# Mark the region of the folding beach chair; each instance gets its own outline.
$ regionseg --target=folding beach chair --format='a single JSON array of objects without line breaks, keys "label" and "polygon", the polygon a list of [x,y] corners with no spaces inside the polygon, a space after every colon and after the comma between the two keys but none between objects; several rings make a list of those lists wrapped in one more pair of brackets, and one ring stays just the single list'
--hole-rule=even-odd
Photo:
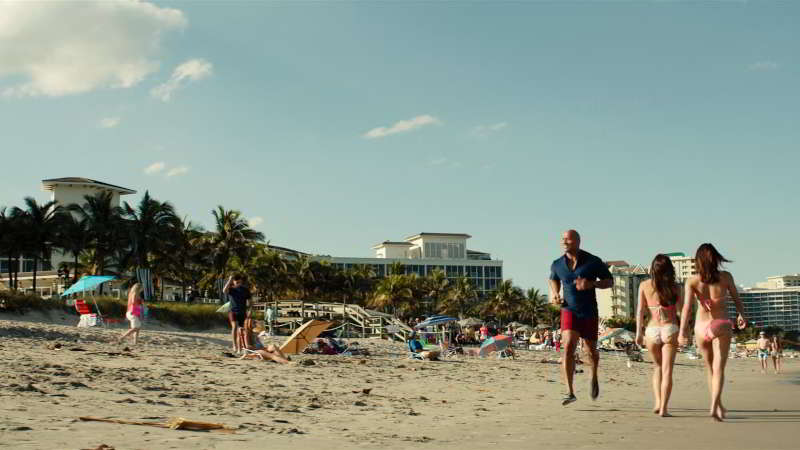
[{"label": "folding beach chair", "polygon": [[99,326],[103,324],[102,316],[92,313],[90,306],[82,299],[75,299],[75,307],[80,317],[77,327],[86,327]]}]

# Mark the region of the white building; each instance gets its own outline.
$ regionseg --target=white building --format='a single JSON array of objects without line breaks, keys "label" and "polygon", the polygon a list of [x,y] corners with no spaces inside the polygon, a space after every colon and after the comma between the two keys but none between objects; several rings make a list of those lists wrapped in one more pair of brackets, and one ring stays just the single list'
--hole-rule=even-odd
[{"label": "white building", "polygon": [[696,274],[695,259],[694,257],[687,257],[684,253],[678,252],[666,254],[672,262],[676,273],[676,278],[679,283],[682,283],[691,276]]},{"label": "white building", "polygon": [[[785,331],[800,331],[800,287],[787,287],[766,289],[758,288],[745,288],[739,291],[739,295],[743,303],[746,318],[751,326],[756,328],[779,327]],[[731,301],[728,305],[728,314],[731,319],[735,319],[737,315],[735,304]]]},{"label": "white building", "polygon": [[[116,207],[120,206],[120,196],[124,195],[135,194],[134,190],[91,179],[78,177],[67,177],[42,180],[42,190],[51,192],[50,201],[56,201],[58,205],[65,207],[71,204],[78,204],[83,205],[85,201],[84,196],[93,196],[100,192],[108,192],[112,193],[111,204]],[[57,292],[57,275],[55,271],[61,262],[72,262],[72,256],[64,255],[59,251],[54,251],[49,260],[40,260],[37,270],[41,272],[37,274],[37,290],[41,295],[49,296],[51,292]],[[31,283],[33,267],[33,259],[22,256],[21,263],[19,278],[21,286],[24,290]],[[0,255],[0,277],[7,272],[7,259]]]},{"label": "white building", "polygon": [[427,276],[437,269],[442,270],[451,281],[464,277],[469,278],[480,294],[484,295],[492,291],[501,283],[503,276],[501,260],[493,260],[489,253],[467,249],[466,241],[472,236],[467,234],[455,233],[428,233],[424,232],[409,237],[402,241],[384,241],[372,247],[376,252],[373,258],[353,257],[314,256],[313,260],[326,261],[341,269],[347,269],[360,265],[371,266],[378,277],[385,277],[394,263],[399,262],[403,265],[407,274],[415,273],[421,276]]},{"label": "white building", "polygon": [[630,265],[624,261],[606,261],[612,275],[613,284],[611,289],[600,289],[596,290],[599,317],[604,318],[618,317],[635,318],[639,286],[641,282],[649,278],[649,270],[641,265]]},{"label": "white building", "polygon": [[780,289],[796,287],[800,287],[800,274],[784,275],[768,277],[766,282],[760,282],[756,283],[756,287],[762,289]]}]

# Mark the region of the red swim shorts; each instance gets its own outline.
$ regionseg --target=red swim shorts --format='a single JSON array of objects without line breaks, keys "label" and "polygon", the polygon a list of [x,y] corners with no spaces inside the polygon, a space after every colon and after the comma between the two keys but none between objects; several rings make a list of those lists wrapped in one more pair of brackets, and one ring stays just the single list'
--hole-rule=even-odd
[{"label": "red swim shorts", "polygon": [[561,308],[561,331],[570,330],[577,331],[582,339],[585,339],[591,341],[596,341],[598,338],[598,317],[586,318],[579,318],[571,311],[565,308]]}]

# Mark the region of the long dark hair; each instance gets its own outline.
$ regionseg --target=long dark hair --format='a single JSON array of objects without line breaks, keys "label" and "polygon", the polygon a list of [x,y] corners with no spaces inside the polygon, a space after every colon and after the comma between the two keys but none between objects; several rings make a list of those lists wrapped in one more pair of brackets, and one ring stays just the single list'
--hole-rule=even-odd
[{"label": "long dark hair", "polygon": [[699,275],[702,282],[707,283],[718,283],[720,280],[719,266],[724,262],[732,262],[722,256],[712,244],[708,243],[704,243],[698,247],[695,257],[696,270]]},{"label": "long dark hair", "polygon": [[676,276],[674,267],[670,258],[663,254],[657,254],[651,263],[650,274],[653,284],[653,286],[659,297],[659,301],[662,306],[671,306],[677,304],[679,293],[679,289],[676,280]]}]

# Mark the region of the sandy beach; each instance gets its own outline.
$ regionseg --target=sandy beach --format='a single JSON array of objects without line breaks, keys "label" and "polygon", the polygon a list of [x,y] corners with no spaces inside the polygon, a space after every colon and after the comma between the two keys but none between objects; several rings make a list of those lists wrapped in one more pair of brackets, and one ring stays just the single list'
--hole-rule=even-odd
[{"label": "sandy beach", "polygon": [[[74,316],[0,315],[0,448],[95,449],[103,443],[116,449],[189,448],[222,449],[264,448],[281,449],[320,448],[514,448],[783,449],[798,448],[794,435],[800,419],[799,360],[786,359],[782,375],[760,375],[756,359],[730,359],[725,391],[729,420],[719,425],[707,418],[707,392],[700,362],[679,355],[675,371],[675,390],[670,405],[673,418],[660,418],[651,413],[650,363],[635,363],[629,369],[624,358],[601,353],[601,396],[595,403],[588,399],[588,373],[576,374],[578,402],[564,408],[559,404],[563,391],[554,352],[524,352],[515,360],[461,358],[437,362],[409,361],[402,344],[373,339],[358,340],[372,355],[364,357],[297,355],[289,365],[235,359],[224,355],[229,349],[227,330],[188,332],[147,323],[138,346],[127,349],[112,342],[124,328],[82,329],[74,327]],[[233,434],[173,430],[143,426],[79,421],[80,416],[162,422],[174,417],[220,423],[237,428]]]}]

